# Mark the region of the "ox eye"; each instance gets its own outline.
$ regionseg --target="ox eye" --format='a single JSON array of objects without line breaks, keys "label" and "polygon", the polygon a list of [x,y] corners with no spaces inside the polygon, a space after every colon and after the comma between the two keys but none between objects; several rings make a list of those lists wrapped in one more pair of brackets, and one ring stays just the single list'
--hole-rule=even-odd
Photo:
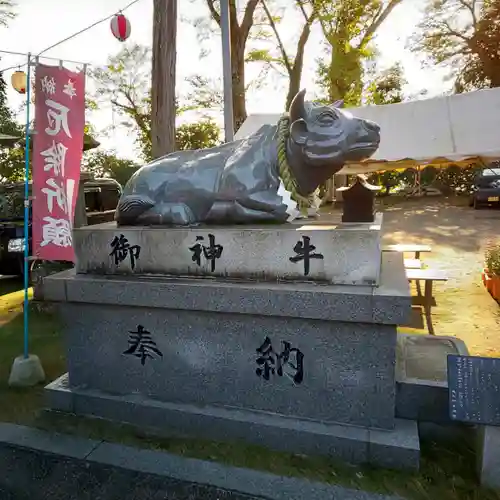
[{"label": "ox eye", "polygon": [[323,112],[319,114],[318,119],[318,121],[322,124],[328,125],[333,123],[337,118],[337,115],[333,112],[329,110]]}]

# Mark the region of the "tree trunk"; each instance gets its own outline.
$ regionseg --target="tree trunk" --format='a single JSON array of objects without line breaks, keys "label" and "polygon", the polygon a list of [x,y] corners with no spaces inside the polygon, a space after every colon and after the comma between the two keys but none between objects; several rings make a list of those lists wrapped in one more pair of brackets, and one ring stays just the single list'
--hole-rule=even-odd
[{"label": "tree trunk", "polygon": [[234,129],[236,133],[246,119],[247,117],[245,93],[245,44],[240,42],[238,35],[233,38],[231,57],[232,63],[232,73],[233,111]]},{"label": "tree trunk", "polygon": [[176,62],[177,9],[177,0],[154,0],[152,76],[152,90],[151,94],[152,104],[151,133],[153,158],[157,158],[175,150],[175,118],[176,114],[175,97]]},{"label": "tree trunk", "polygon": [[288,89],[285,106],[285,110],[288,111],[290,107],[291,103],[293,99],[300,90],[301,79],[302,73],[302,64],[300,67],[294,66],[293,70],[289,75],[289,82]]}]

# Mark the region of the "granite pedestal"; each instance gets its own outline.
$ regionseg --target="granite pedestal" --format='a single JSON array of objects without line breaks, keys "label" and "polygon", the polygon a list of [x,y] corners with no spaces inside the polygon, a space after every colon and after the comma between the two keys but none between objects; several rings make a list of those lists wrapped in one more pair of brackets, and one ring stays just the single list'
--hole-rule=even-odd
[{"label": "granite pedestal", "polygon": [[[115,222],[88,226],[74,232],[74,239],[78,273],[114,275],[156,275],[228,277],[271,281],[282,280],[306,280],[323,281],[335,284],[364,285],[379,285],[382,213],[377,215],[373,224],[346,224],[339,221],[328,225],[296,221],[282,225],[209,227],[169,228],[117,227]],[[304,273],[304,261],[301,257],[307,252],[308,244],[312,246],[307,264],[308,268]],[[132,249],[123,261],[118,254],[127,247]],[[138,253],[138,258],[130,258],[130,252]]]},{"label": "granite pedestal", "polygon": [[[335,260],[341,253],[331,230],[317,226],[306,233],[328,264],[315,276],[316,282],[306,282],[303,271],[294,280],[287,264],[276,248],[274,274],[291,278],[283,281],[255,281],[255,275],[268,276],[268,262],[249,261],[247,279],[228,261],[224,271],[229,277],[182,277],[186,263],[169,264],[171,246],[166,245],[180,230],[163,230],[164,245],[157,241],[155,257],[147,276],[144,266],[138,271],[143,252],[139,253],[133,274],[121,275],[108,249],[116,234],[103,229],[93,236],[89,229],[75,231],[75,241],[100,255],[81,258],[76,269],[48,277],[44,283],[45,299],[60,302],[68,349],[68,374],[47,387],[50,408],[107,418],[168,432],[174,431],[216,439],[239,439],[292,452],[334,455],[351,462],[368,462],[395,467],[418,467],[419,448],[416,422],[395,419],[395,385],[396,325],[406,320],[412,307],[401,255],[389,253],[369,264],[374,271],[370,279],[380,286],[366,285],[366,277],[348,285],[332,284],[336,275]],[[141,237],[134,241],[131,233],[126,236],[135,246],[152,239],[143,228]],[[209,228],[218,243],[226,233]],[[240,254],[253,251],[241,245]],[[254,238],[258,238],[257,230],[250,230]],[[87,254],[77,247],[79,257]],[[314,236],[324,231],[323,240]],[[238,259],[238,246],[232,245]],[[276,244],[277,236],[268,235]]]}]

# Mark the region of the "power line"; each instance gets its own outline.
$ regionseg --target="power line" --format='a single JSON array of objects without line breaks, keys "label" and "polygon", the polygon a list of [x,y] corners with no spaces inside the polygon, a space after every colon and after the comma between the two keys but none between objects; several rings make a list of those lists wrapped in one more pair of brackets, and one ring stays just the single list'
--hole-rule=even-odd
[{"label": "power line", "polygon": [[[56,43],[52,45],[41,51],[38,55],[39,56],[44,53],[67,41],[100,24],[112,18],[116,13],[115,11],[113,14],[109,15],[102,19],[97,21],[85,28]],[[134,0],[121,9],[117,12],[122,12],[136,3],[141,0]]]},{"label": "power line", "polygon": [[[72,39],[81,34],[106,21],[112,18],[116,14],[116,10],[115,12],[103,18],[80,30],[50,46],[44,49],[33,57],[40,57],[44,53]],[[125,6],[118,10],[118,14],[122,12],[141,0],[133,0]],[[0,50],[0,53],[4,53],[8,54],[28,56],[28,53],[23,53],[10,51]],[[0,69],[0,73],[16,68],[27,65],[20,63],[1,70]],[[86,65],[89,63],[84,63],[65,59],[65,61],[70,62],[77,64],[82,64]],[[58,58],[43,56],[45,59],[54,60],[62,60]]]},{"label": "power line", "polygon": [[[26,53],[10,51],[0,50],[0,53],[3,53],[13,55],[25,56],[25,58],[30,54]],[[18,64],[0,71],[0,72],[7,71],[7,70],[26,65],[26,63],[22,63]],[[76,64],[87,64],[89,63],[84,63],[80,61],[76,61],[67,59],[65,59],[66,62],[70,62]],[[45,56],[41,56],[45,59],[60,61],[61,59],[62,58],[57,58]],[[33,59],[39,57],[32,54],[32,55]]]}]

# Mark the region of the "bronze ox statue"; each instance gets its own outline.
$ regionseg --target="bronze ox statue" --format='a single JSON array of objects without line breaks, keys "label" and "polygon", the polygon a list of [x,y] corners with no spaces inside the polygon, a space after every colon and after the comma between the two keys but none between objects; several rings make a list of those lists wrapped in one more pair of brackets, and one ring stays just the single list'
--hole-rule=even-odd
[{"label": "bronze ox statue", "polygon": [[116,210],[116,220],[119,225],[188,225],[202,223],[229,224],[265,221],[284,222],[288,219],[287,206],[279,192],[282,185],[295,197],[307,197],[342,168],[346,161],[358,161],[368,158],[377,150],[380,140],[380,127],[371,121],[354,117],[342,109],[340,101],[330,105],[320,105],[305,101],[305,89],[295,96],[288,113],[278,125],[264,125],[252,136],[207,149],[178,151],[157,159],[139,169],[130,179],[126,185]]}]

